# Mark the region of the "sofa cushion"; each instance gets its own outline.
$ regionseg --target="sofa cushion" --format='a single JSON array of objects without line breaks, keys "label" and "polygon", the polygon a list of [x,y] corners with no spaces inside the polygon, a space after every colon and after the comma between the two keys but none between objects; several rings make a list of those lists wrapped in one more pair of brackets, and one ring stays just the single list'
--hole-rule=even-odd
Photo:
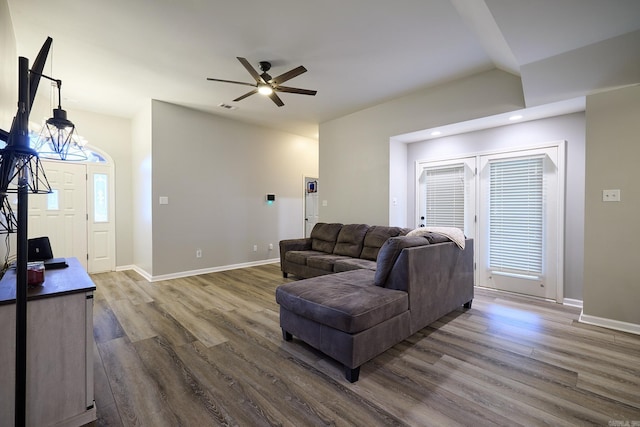
[{"label": "sofa cushion", "polygon": [[307,260],[307,266],[314,268],[323,270],[329,272],[334,272],[334,263],[338,260],[345,259],[349,259],[349,257],[338,255],[330,254],[324,254],[322,255],[309,257]]},{"label": "sofa cushion", "polygon": [[338,273],[339,272],[349,271],[359,269],[376,270],[376,262],[374,261],[357,258],[347,258],[345,259],[340,259],[335,261],[334,266],[334,272]]},{"label": "sofa cushion", "polygon": [[312,240],[312,250],[324,252],[329,254],[333,252],[339,232],[342,227],[342,224],[336,223],[317,223],[313,229],[310,236]]},{"label": "sofa cushion", "polygon": [[400,253],[404,248],[411,247],[428,245],[429,241],[425,237],[421,236],[413,237],[400,236],[389,238],[380,249],[378,256],[374,282],[375,286],[384,286],[388,276],[395,263],[396,260]]},{"label": "sofa cushion", "polygon": [[372,286],[374,272],[369,270],[355,270],[288,283],[280,286],[276,290],[276,300],[281,306],[298,315],[338,330],[353,334],[370,328],[380,323],[396,316],[408,310],[408,293],[401,291]]},{"label": "sofa cushion", "polygon": [[347,256],[355,258],[359,257],[362,250],[365,236],[369,227],[367,224],[348,224],[347,225],[343,225],[338,235],[336,244],[333,251],[334,254]]},{"label": "sofa cushion", "polygon": [[378,226],[371,226],[366,233],[363,244],[363,248],[360,254],[360,258],[375,261],[377,260],[378,252],[387,239],[403,234],[406,234],[409,230],[398,227]]},{"label": "sofa cushion", "polygon": [[307,265],[307,260],[312,257],[326,255],[326,253],[318,251],[308,250],[302,251],[286,251],[285,256],[286,261],[296,264],[303,265]]}]

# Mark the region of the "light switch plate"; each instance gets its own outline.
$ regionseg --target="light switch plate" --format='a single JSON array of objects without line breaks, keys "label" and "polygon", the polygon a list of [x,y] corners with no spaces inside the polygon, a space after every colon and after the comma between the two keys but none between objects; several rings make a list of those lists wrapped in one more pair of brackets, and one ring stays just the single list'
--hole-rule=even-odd
[{"label": "light switch plate", "polygon": [[160,196],[159,199],[159,204],[162,205],[167,205],[169,204],[169,200],[167,196]]},{"label": "light switch plate", "polygon": [[610,189],[608,190],[603,190],[603,194],[602,198],[604,202],[618,202],[621,200],[620,191],[619,189]]}]

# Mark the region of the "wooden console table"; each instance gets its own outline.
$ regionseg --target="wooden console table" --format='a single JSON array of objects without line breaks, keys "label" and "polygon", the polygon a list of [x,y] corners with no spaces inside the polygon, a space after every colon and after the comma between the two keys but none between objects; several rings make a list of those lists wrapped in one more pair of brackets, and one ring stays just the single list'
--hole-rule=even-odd
[{"label": "wooden console table", "polygon": [[[69,268],[45,271],[45,282],[40,286],[29,287],[27,309],[27,372],[26,421],[28,426],[80,426],[96,420],[93,381],[93,293],[96,287],[78,260],[74,258],[67,258]],[[10,426],[14,424],[15,380],[15,295],[16,277],[15,270],[9,270],[0,281],[0,368],[0,426]]]}]

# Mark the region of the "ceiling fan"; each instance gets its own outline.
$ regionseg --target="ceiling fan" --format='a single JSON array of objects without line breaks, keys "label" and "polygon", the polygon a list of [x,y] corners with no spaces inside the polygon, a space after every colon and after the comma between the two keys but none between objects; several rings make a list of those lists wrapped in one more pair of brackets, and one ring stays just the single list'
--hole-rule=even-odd
[{"label": "ceiling fan", "polygon": [[307,71],[304,66],[299,66],[276,77],[271,77],[268,73],[271,67],[271,62],[263,61],[259,62],[261,73],[260,75],[255,69],[245,58],[237,57],[240,62],[247,70],[251,76],[255,79],[256,83],[249,83],[227,80],[211,78],[206,79],[210,81],[214,81],[237,84],[254,87],[251,91],[233,100],[235,102],[243,99],[256,93],[260,93],[270,97],[275,104],[280,107],[284,106],[283,102],[275,92],[282,92],[300,94],[315,96],[318,91],[312,90],[295,88],[281,85],[283,83]]}]

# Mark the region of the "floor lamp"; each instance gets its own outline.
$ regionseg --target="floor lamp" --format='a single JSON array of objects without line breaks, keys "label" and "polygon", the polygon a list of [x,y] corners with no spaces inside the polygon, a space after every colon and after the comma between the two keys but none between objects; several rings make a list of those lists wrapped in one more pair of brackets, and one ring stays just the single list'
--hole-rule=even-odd
[{"label": "floor lamp", "polygon": [[[10,132],[0,131],[0,138],[8,143],[0,152],[0,195],[4,229],[0,231],[4,233],[17,232],[16,288],[16,346],[15,369],[15,427],[23,427],[26,423],[27,325],[27,273],[28,251],[27,227],[28,219],[28,193],[47,193],[51,190],[37,152],[30,147],[28,124],[31,108],[52,40],[47,38],[34,63],[33,69],[29,70],[28,58],[20,57],[18,63],[18,109],[13,121]],[[18,200],[17,219],[13,217],[7,198],[9,193],[17,193]]]}]

